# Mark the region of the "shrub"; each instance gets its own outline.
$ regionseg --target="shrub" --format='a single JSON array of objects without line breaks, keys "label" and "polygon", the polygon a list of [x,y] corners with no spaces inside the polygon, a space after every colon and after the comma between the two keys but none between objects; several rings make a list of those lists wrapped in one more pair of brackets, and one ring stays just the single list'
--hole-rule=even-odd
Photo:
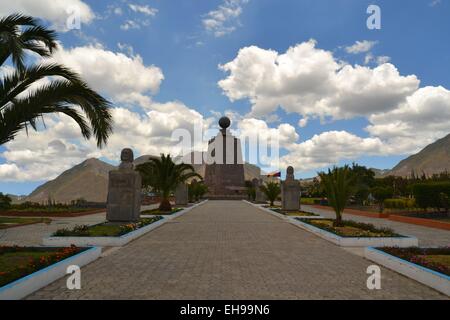
[{"label": "shrub", "polygon": [[394,209],[411,209],[415,207],[415,199],[401,198],[399,199],[388,199],[384,200],[384,204],[385,208]]},{"label": "shrub", "polygon": [[8,195],[4,195],[4,194],[0,192],[0,210],[6,210],[10,209],[11,205],[11,199]]},{"label": "shrub", "polygon": [[450,195],[450,182],[431,182],[427,183],[421,183],[413,185],[412,189],[417,205],[421,208],[425,209],[430,208],[434,208],[438,209],[446,206],[445,201]]}]

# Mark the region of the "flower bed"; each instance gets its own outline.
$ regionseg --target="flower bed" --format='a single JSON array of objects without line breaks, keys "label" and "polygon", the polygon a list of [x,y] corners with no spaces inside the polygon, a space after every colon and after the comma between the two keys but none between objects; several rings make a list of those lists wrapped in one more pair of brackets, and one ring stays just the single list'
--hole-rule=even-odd
[{"label": "flower bed", "polygon": [[333,226],[334,220],[330,219],[322,219],[318,220],[312,219],[305,220],[307,219],[295,218],[298,220],[305,223],[309,224],[337,235],[341,237],[403,237],[392,230],[387,228],[377,228],[371,224],[357,222],[349,220],[345,220],[341,223],[344,225],[338,227]]},{"label": "flower bed", "polygon": [[418,245],[418,239],[415,237],[400,235],[389,229],[381,228],[377,228],[371,224],[367,224],[350,221],[343,221],[343,227],[334,227],[331,219],[325,219],[301,217],[291,218],[288,218],[291,223],[337,245],[347,247],[386,246],[409,247]]},{"label": "flower bed", "polygon": [[155,222],[162,219],[161,215],[149,218],[144,218],[135,223],[119,224],[113,224],[106,222],[90,226],[84,225],[78,225],[71,229],[64,228],[56,231],[53,235],[55,237],[74,237],[72,236],[81,237],[116,237],[124,235],[128,233],[139,229]]},{"label": "flower bed", "polygon": [[74,246],[63,248],[28,247],[6,246],[0,246],[0,287],[5,285],[18,279],[33,273],[46,267],[86,250],[86,248],[79,248]]},{"label": "flower bed", "polygon": [[275,212],[282,214],[286,216],[290,216],[303,217],[301,216],[308,217],[317,217],[320,215],[313,213],[301,211],[284,211],[280,208],[269,207],[269,209]]},{"label": "flower bed", "polygon": [[387,247],[377,248],[377,249],[399,258],[446,275],[450,277],[450,247],[442,248],[423,248],[415,247],[407,248]]},{"label": "flower bed", "polygon": [[423,284],[435,289],[449,296],[450,296],[450,248],[429,248],[407,247],[403,248],[393,247],[367,247],[365,250],[365,258],[375,262]]}]

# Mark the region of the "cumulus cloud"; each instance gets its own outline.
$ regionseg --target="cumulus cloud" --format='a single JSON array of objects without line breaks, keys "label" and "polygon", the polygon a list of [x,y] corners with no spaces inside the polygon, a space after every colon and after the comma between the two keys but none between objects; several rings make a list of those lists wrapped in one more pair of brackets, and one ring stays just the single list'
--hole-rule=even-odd
[{"label": "cumulus cloud", "polygon": [[415,75],[402,76],[394,65],[387,63],[371,68],[364,66],[345,64],[336,60],[331,52],[317,48],[314,39],[289,48],[285,53],[280,54],[273,50],[268,50],[253,46],[240,49],[236,58],[228,63],[219,66],[222,70],[229,73],[228,77],[222,80],[218,84],[231,101],[248,98],[252,104],[251,116],[259,117],[274,112],[279,106],[287,112],[295,112],[305,116],[331,117],[335,119],[342,119],[382,112],[395,108],[419,87],[419,81]]},{"label": "cumulus cloud", "polygon": [[369,116],[369,121],[371,124],[367,127],[367,131],[373,136],[377,136],[384,140],[389,147],[391,153],[404,154],[413,153],[418,151],[425,146],[446,135],[450,132],[450,91],[441,86],[435,87],[427,86],[418,90],[410,96],[397,108],[386,113]]},{"label": "cumulus cloud", "polygon": [[357,41],[351,46],[344,47],[347,53],[355,54],[367,52],[371,50],[378,42],[376,41],[372,41],[364,40],[362,41]]},{"label": "cumulus cloud", "polygon": [[[342,153],[331,150],[327,157],[339,159],[356,155],[361,150],[380,155],[401,154],[411,154],[450,132],[450,100],[449,91],[442,87],[428,87],[420,88],[420,80],[414,75],[402,75],[386,56],[370,57],[379,64],[374,67],[353,65],[337,60],[331,52],[317,48],[314,39],[291,47],[284,54],[254,46],[241,48],[234,60],[218,67],[229,74],[217,83],[230,100],[248,99],[252,106],[249,116],[259,118],[267,117],[280,107],[288,113],[296,113],[303,117],[298,122],[299,127],[305,126],[310,118],[331,119],[349,119],[357,117],[365,117],[369,124],[365,129],[370,134],[370,138],[360,138],[350,134],[324,133],[289,150],[291,154],[285,157],[293,161],[307,150],[328,150],[317,147],[326,145],[322,137],[332,138],[338,141],[353,141],[349,143],[333,143],[342,147]],[[307,167],[321,166],[325,162],[315,156],[315,160],[309,159]],[[336,163],[331,160],[327,163]]]},{"label": "cumulus cloud", "polygon": [[56,62],[61,63],[81,74],[88,84],[98,91],[112,98],[114,102],[148,104],[149,102],[148,94],[156,94],[164,77],[162,70],[154,65],[145,65],[141,56],[137,55],[131,56],[107,50],[101,47],[89,45],[87,46],[71,48],[67,49],[61,46],[47,62]]},{"label": "cumulus cloud", "polygon": [[327,131],[313,136],[312,138],[300,143],[289,146],[289,153],[280,159],[281,167],[293,166],[297,170],[305,171],[323,168],[336,164],[342,160],[352,160],[364,155],[375,155],[380,154],[383,150],[383,142],[377,138],[362,138],[345,131]]},{"label": "cumulus cloud", "polygon": [[237,19],[241,14],[243,9],[243,5],[249,1],[247,0],[225,0],[218,8],[207,13],[205,17],[202,21],[204,28],[209,32],[213,33],[216,37],[220,37],[230,33],[236,30],[236,26],[238,23]]},{"label": "cumulus cloud", "polygon": [[13,1],[2,1],[0,8],[0,16],[3,16],[19,12],[28,15],[41,18],[51,22],[53,27],[59,31],[67,31],[67,20],[75,14],[79,15],[80,23],[90,23],[96,16],[88,4],[81,0],[42,0],[38,1],[34,0],[15,0]]}]

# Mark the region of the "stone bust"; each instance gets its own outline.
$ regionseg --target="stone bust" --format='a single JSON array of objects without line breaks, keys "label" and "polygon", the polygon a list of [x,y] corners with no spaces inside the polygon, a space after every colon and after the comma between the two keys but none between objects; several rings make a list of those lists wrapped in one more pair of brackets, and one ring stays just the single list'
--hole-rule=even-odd
[{"label": "stone bust", "polygon": [[127,170],[131,169],[131,171],[134,167],[133,163],[134,159],[134,155],[133,152],[130,148],[124,148],[121,152],[121,158],[120,156],[121,162],[119,166],[119,169],[123,169]]},{"label": "stone bust", "polygon": [[294,168],[292,166],[288,166],[287,168],[286,175],[286,180],[294,180]]}]

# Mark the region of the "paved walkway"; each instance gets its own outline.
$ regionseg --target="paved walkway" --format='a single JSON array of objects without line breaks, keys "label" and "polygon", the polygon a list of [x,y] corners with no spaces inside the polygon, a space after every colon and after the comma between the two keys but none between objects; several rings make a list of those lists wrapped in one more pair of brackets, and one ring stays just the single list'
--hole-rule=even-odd
[{"label": "paved walkway", "polygon": [[446,298],[442,295],[416,282],[386,269],[382,268],[382,289],[371,291],[366,288],[366,269],[371,263],[312,234],[241,201],[210,201],[205,204],[147,234],[124,247],[82,268],[82,290],[66,290],[64,278],[28,297],[34,299],[264,299],[425,299]]},{"label": "paved walkway", "polygon": [[[419,246],[428,246],[435,247],[450,246],[450,231],[427,227],[384,219],[353,215],[345,213],[342,217],[345,219],[374,224],[376,226],[390,228],[403,235],[411,235],[417,237],[419,240]],[[309,212],[314,212],[326,217],[335,217],[335,213],[330,208],[329,210],[307,205],[302,205],[302,209]]]}]

